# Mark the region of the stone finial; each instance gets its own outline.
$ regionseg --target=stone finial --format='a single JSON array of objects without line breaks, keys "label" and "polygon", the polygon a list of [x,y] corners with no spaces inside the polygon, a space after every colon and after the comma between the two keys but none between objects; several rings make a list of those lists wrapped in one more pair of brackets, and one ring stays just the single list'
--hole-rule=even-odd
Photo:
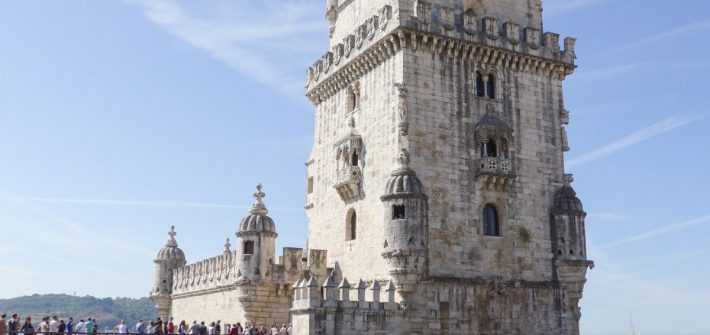
[{"label": "stone finial", "polygon": [[388,302],[393,303],[395,302],[395,297],[396,287],[391,279],[387,284],[385,288],[385,290],[387,293]]},{"label": "stone finial", "polygon": [[565,174],[564,177],[564,183],[567,185],[571,185],[573,183],[574,179],[573,174]]},{"label": "stone finial", "polygon": [[368,290],[370,290],[372,295],[372,301],[375,302],[379,302],[380,300],[380,295],[381,287],[376,279],[375,279],[369,287]]},{"label": "stone finial", "polygon": [[310,300],[316,300],[320,299],[319,294],[319,285],[317,280],[315,276],[311,276],[307,283],[305,284],[307,297]]},{"label": "stone finial", "polygon": [[177,234],[176,230],[175,232],[175,227],[174,225],[170,227],[170,231],[168,233],[169,237],[165,245],[165,246],[170,247],[177,247],[178,245],[176,240],[175,237]]},{"label": "stone finial", "polygon": [[400,152],[397,157],[397,161],[399,165],[399,168],[408,168],[408,166],[410,162],[410,156],[408,152],[405,148],[401,148],[403,149],[400,149]]},{"label": "stone finial", "polygon": [[360,301],[365,301],[365,291],[366,287],[362,279],[359,279],[355,287],[355,288],[357,291],[357,300]]},{"label": "stone finial", "polygon": [[231,239],[227,238],[225,243],[224,246],[225,247],[224,254],[228,254],[231,253],[231,245],[230,240]]},{"label": "stone finial", "polygon": [[340,290],[341,295],[340,296],[340,300],[344,301],[348,301],[351,299],[349,298],[350,284],[345,277],[338,286]]},{"label": "stone finial", "polygon": [[256,187],[257,191],[253,195],[255,200],[249,212],[250,214],[259,215],[264,215],[268,214],[268,211],[264,204],[262,199],[267,195],[262,191],[262,184],[258,183]]}]

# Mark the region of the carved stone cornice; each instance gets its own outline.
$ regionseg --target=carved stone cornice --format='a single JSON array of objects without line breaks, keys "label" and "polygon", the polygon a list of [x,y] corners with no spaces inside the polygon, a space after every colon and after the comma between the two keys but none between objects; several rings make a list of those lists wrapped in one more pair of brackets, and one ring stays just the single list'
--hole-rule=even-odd
[{"label": "carved stone cornice", "polygon": [[458,61],[469,60],[482,66],[547,76],[561,80],[574,71],[575,65],[571,62],[536,55],[513,48],[509,49],[497,46],[480,43],[477,39],[466,40],[400,27],[379,40],[356,56],[348,61],[341,61],[339,66],[332,64],[327,65],[328,73],[323,73],[323,59],[316,62],[313,67],[309,69],[309,80],[306,96],[315,104],[322,102],[348,86],[385,61],[393,57],[404,48],[410,49],[414,51],[426,51],[437,55],[442,58],[448,58]]}]

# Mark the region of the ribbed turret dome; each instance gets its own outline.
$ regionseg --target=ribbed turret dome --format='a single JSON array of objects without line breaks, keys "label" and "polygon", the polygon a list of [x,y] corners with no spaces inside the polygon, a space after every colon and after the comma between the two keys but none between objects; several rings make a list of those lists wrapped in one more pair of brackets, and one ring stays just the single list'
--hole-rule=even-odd
[{"label": "ribbed turret dome", "polygon": [[185,263],[185,255],[183,251],[179,247],[178,249],[178,244],[175,238],[176,233],[173,225],[168,233],[169,238],[166,242],[164,247],[159,250],[156,257],[155,261],[170,261],[174,260],[179,261]]},{"label": "ribbed turret dome", "polygon": [[554,213],[584,213],[582,202],[576,197],[576,193],[569,183],[567,183],[559,189],[555,197],[555,200],[553,210]]},{"label": "ribbed turret dome", "polygon": [[406,149],[402,149],[400,154],[397,159],[399,163],[399,168],[392,172],[391,176],[386,184],[384,196],[381,196],[381,200],[387,200],[397,198],[414,198],[427,199],[421,182],[417,177],[415,172],[409,168],[409,155]]},{"label": "ribbed turret dome", "polygon": [[264,232],[276,234],[275,224],[272,218],[267,216],[268,210],[263,203],[262,198],[265,197],[265,193],[261,191],[263,186],[259,183],[257,186],[257,192],[254,193],[255,201],[249,211],[249,215],[242,219],[238,230],[237,235],[248,233],[259,233]]}]

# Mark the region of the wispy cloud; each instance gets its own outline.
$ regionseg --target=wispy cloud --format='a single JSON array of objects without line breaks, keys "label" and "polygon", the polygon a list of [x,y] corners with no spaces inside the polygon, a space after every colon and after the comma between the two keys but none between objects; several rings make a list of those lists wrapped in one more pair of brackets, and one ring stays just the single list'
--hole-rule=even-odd
[{"label": "wispy cloud", "polygon": [[672,224],[642,233],[597,247],[599,249],[605,249],[629,244],[655,237],[660,236],[673,231],[698,225],[710,223],[710,214],[705,216]]},{"label": "wispy cloud", "polygon": [[544,14],[546,18],[553,18],[565,13],[571,12],[582,9],[588,7],[601,4],[611,0],[549,0],[544,3]]},{"label": "wispy cloud", "polygon": [[633,219],[633,216],[629,215],[620,214],[607,212],[601,212],[597,213],[590,213],[589,217],[592,219],[597,220],[611,222],[627,221]]},{"label": "wispy cloud", "polygon": [[[292,75],[292,69],[282,67],[281,64],[289,62],[295,56],[311,49],[309,39],[300,38],[310,32],[325,31],[323,19],[314,17],[319,12],[314,1],[273,1],[255,2],[243,1],[231,3],[229,12],[236,13],[227,19],[215,15],[205,18],[199,17],[172,1],[146,0],[126,0],[140,7],[147,18],[169,33],[202,50],[253,80],[273,87],[286,95],[302,97],[304,80]],[[275,45],[280,50],[274,50]],[[283,50],[289,50],[286,55]]]},{"label": "wispy cloud", "polygon": [[[9,199],[40,203],[58,203],[82,205],[122,206],[131,207],[164,207],[187,208],[204,208],[227,209],[233,209],[246,210],[250,208],[249,206],[243,206],[224,204],[196,202],[174,201],[151,201],[129,200],[98,199],[80,198],[54,198],[32,197],[9,196],[5,195],[4,197],[0,197],[0,201]],[[269,207],[269,210],[279,212],[296,212],[300,213],[304,210],[302,208],[282,207]]]},{"label": "wispy cloud", "polygon": [[649,37],[643,38],[634,42],[628,43],[623,46],[608,52],[596,56],[607,56],[630,50],[639,47],[673,37],[688,33],[704,31],[705,30],[710,29],[710,20],[706,20],[692,23],[665,31]]},{"label": "wispy cloud", "polygon": [[589,153],[568,161],[567,167],[572,167],[581,165],[604,157],[623,149],[654,137],[668,132],[688,124],[697,119],[693,119],[687,118],[683,119],[674,117],[671,117],[635,132],[625,137]]}]

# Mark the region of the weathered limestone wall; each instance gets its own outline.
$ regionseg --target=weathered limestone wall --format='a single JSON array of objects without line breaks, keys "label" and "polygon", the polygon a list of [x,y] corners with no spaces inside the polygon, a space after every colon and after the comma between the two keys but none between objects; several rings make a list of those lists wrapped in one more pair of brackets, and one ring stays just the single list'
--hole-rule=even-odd
[{"label": "weathered limestone wall", "polygon": [[208,322],[220,320],[226,323],[247,322],[252,322],[260,326],[265,324],[268,328],[271,324],[289,323],[289,312],[291,296],[290,290],[286,285],[267,283],[260,283],[256,285],[233,286],[220,290],[173,296],[172,315],[175,319],[190,321],[195,320]]},{"label": "weathered limestone wall", "polygon": [[[307,196],[307,214],[309,218],[309,248],[328,250],[328,266],[343,271],[344,276],[354,278],[362,277],[386,279],[387,269],[381,254],[383,250],[385,209],[379,197],[383,194],[385,183],[396,166],[395,158],[398,152],[397,141],[397,109],[398,95],[395,83],[401,81],[402,59],[401,54],[382,63],[377,69],[366,74],[358,80],[361,94],[359,110],[349,112],[348,93],[344,90],[318,105],[316,115],[316,137],[307,168],[308,178],[313,177],[313,192]],[[362,137],[363,151],[360,157],[360,167],[362,171],[361,196],[358,201],[343,201],[333,187],[338,179],[335,142],[350,132],[348,120],[354,117],[355,129]],[[357,215],[357,238],[346,242],[346,226],[347,214],[350,209],[354,209]]]},{"label": "weathered limestone wall", "polygon": [[[559,125],[561,86],[559,80],[546,76],[535,76],[500,67],[496,68],[467,59],[463,60],[422,50],[404,49],[405,61],[405,81],[409,90],[411,165],[422,181],[429,195],[430,257],[430,275],[472,278],[476,276],[501,276],[506,279],[545,280],[552,278],[552,261],[549,224],[549,210],[557,187],[561,185],[562,173],[560,139],[556,136]],[[476,124],[485,113],[489,104],[496,110],[496,115],[514,128],[510,154],[513,159],[515,178],[513,184],[499,189],[488,187],[476,173],[476,160],[480,157],[478,143],[474,141]],[[481,219],[482,207],[490,202],[499,209],[501,220],[501,237],[484,237]],[[497,99],[479,98],[474,95],[475,70],[485,73],[495,73],[497,77]]]}]

